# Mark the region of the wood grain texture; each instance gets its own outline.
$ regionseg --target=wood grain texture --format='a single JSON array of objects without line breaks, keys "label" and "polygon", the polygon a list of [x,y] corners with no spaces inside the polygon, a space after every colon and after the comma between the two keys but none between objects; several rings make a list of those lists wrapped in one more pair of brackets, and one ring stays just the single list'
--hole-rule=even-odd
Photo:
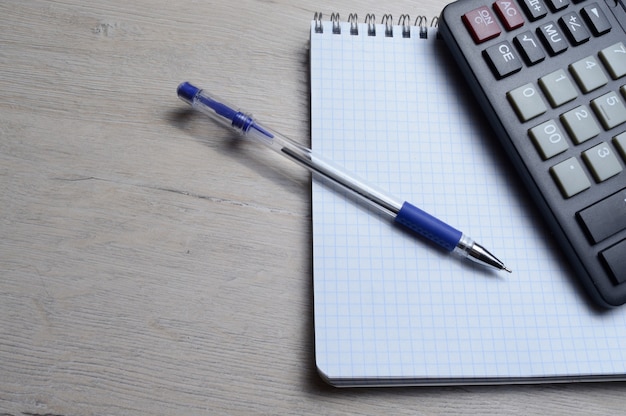
[{"label": "wood grain texture", "polygon": [[421,6],[401,1],[328,1],[306,2],[247,0],[236,1],[4,0],[0,10],[0,415],[352,414],[437,415],[463,414],[576,415],[623,413],[625,385],[618,383],[517,386],[338,390],[324,384],[316,374],[313,349],[310,184],[309,174],[234,136],[192,112],[174,96],[179,81],[194,80],[248,109],[300,143],[309,144],[309,96],[307,50],[309,23],[315,11],[349,13],[437,14],[444,5],[441,0],[426,0]]}]

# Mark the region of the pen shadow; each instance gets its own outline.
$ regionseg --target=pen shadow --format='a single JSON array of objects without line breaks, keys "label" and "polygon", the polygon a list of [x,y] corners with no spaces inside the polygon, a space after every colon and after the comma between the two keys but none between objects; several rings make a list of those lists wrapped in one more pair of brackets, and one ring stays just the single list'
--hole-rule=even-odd
[{"label": "pen shadow", "polygon": [[[258,175],[290,190],[310,188],[310,176],[302,169],[283,162],[282,158],[270,151],[263,151],[263,147],[249,139],[225,128],[220,126],[201,113],[189,107],[173,109],[167,113],[166,117],[171,124],[190,135],[195,141],[204,145],[223,156],[233,160],[238,164],[251,169]],[[310,192],[305,192],[306,195],[310,196]],[[278,164],[275,159],[279,159]]]},{"label": "pen shadow", "polygon": [[[267,163],[260,161],[256,153],[253,158],[247,151],[247,140],[234,132],[217,128],[214,122],[191,108],[177,108],[167,113],[166,117],[172,125],[190,135],[194,141],[198,142],[227,157],[237,159],[237,163],[244,164],[255,170],[260,175],[275,180],[281,176],[276,174],[276,168],[270,168]],[[306,246],[307,253],[305,266],[307,279],[302,281],[302,285],[306,307],[306,318],[302,327],[302,335],[301,362],[305,363],[304,372],[302,376],[303,390],[307,392],[332,392],[337,390],[334,386],[327,384],[318,372],[316,364],[315,346],[313,273],[313,244],[312,221],[306,221],[308,240]],[[312,218],[311,189],[312,177],[307,175],[307,179],[296,180],[296,184],[303,189],[307,189],[306,194],[309,208],[308,217]],[[289,179],[285,172],[281,172],[283,178],[279,181],[284,185],[289,182],[293,183],[294,179]],[[207,135],[207,131],[219,131],[219,133]],[[258,143],[250,143],[259,149]],[[263,153],[273,153],[268,151]],[[371,211],[375,215],[379,214]]]}]

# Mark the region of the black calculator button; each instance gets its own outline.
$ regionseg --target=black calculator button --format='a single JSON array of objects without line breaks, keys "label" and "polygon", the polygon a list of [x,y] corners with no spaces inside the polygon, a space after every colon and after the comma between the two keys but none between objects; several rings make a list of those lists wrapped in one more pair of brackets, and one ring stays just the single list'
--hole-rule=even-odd
[{"label": "black calculator button", "polygon": [[522,0],[520,3],[524,10],[528,18],[532,21],[537,20],[547,15],[548,10],[543,0]]},{"label": "black calculator button", "polygon": [[493,4],[493,8],[503,24],[506,30],[509,31],[516,29],[522,26],[525,21],[523,16],[517,6],[513,1],[509,0],[498,0]]},{"label": "black calculator button", "polygon": [[500,79],[512,74],[521,70],[522,66],[521,61],[508,41],[505,41],[487,48],[483,53],[484,56],[493,71],[495,76]]},{"label": "black calculator button", "polygon": [[590,35],[584,25],[582,20],[579,15],[575,12],[571,12],[562,16],[559,20],[559,22],[570,40],[574,45],[579,45],[589,40],[590,39]]},{"label": "black calculator button", "polygon": [[546,0],[547,3],[551,10],[554,12],[564,9],[570,5],[569,0]]},{"label": "black calculator button", "polygon": [[554,56],[567,50],[568,46],[559,26],[552,21],[550,21],[540,26],[537,30],[538,35],[544,44],[550,55]]},{"label": "black calculator button", "polygon": [[498,36],[502,32],[491,10],[487,6],[483,6],[466,13],[461,17],[467,29],[476,43],[481,43]]},{"label": "black calculator button", "polygon": [[611,30],[611,25],[609,21],[596,2],[582,8],[581,13],[583,17],[588,24],[594,36],[599,36],[608,32]]},{"label": "black calculator button", "polygon": [[600,255],[608,267],[616,284],[620,284],[626,282],[626,240],[622,240],[622,241],[600,253]]},{"label": "black calculator button", "polygon": [[594,243],[598,243],[620,231],[626,229],[626,189],[610,196],[579,212],[577,215],[589,235]]},{"label": "black calculator button", "polygon": [[623,160],[626,161],[626,131],[622,133],[615,136],[612,141],[614,145],[617,149]]},{"label": "black calculator button", "polygon": [[533,65],[545,60],[545,53],[534,34],[530,30],[514,37],[514,43],[528,66]]}]

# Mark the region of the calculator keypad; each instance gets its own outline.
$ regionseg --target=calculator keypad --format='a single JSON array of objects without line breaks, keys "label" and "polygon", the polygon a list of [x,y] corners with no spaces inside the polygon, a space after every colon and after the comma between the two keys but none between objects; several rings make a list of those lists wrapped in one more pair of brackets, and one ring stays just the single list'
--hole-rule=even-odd
[{"label": "calculator keypad", "polygon": [[[558,108],[578,97],[578,89],[586,95],[608,83],[604,70],[608,72],[613,78],[626,76],[626,47],[620,42],[602,50],[599,55],[602,66],[593,55],[568,65],[568,71],[561,69],[545,75],[537,81],[545,98],[553,108]],[[582,105],[562,113],[559,118],[568,134],[569,138],[576,146],[600,134],[598,121],[606,131],[626,123],[626,85],[620,88],[621,93],[612,91],[590,100],[589,107]],[[547,110],[533,84],[526,84],[506,93],[521,122],[526,122],[543,114]],[[559,153],[554,145],[549,149],[542,145],[545,141],[538,138],[538,131],[547,126],[545,122],[540,125],[529,127],[528,133],[537,147],[541,157],[545,160]],[[565,198],[569,198],[589,187],[580,187],[578,192],[574,193],[570,189],[562,187],[562,182],[556,181]],[[586,157],[586,166],[594,171],[590,172],[601,181],[609,178],[604,175],[594,175],[599,169],[588,160],[595,160]],[[554,134],[563,134],[559,128]],[[558,148],[564,150],[562,143]],[[588,108],[593,110],[593,117]]]},{"label": "calculator keypad", "polygon": [[[565,51],[570,47],[563,34],[564,30],[572,45],[579,45],[589,40],[591,36],[589,30],[597,37],[611,31],[611,24],[596,3],[581,8],[585,23],[575,10],[561,16],[558,25],[552,20],[539,26],[536,31],[548,55],[555,56]],[[570,64],[567,69],[582,92],[587,94],[607,84],[608,80],[604,71],[608,72],[614,80],[626,76],[626,46],[620,42],[601,50],[598,54],[604,70],[593,55]],[[528,31],[517,36],[514,41],[515,49],[507,40],[484,49],[483,55],[497,79],[502,79],[523,69],[520,54],[528,66],[543,61],[545,55],[532,32]],[[559,69],[538,79],[538,83],[545,98],[554,109],[578,98],[578,91],[565,69]],[[584,104],[561,114],[560,119],[574,144],[578,145],[600,134],[598,125]],[[542,158],[546,160],[566,150],[568,146],[564,139],[565,135],[555,121],[551,120],[527,130]],[[522,123],[537,117],[546,112],[546,107],[534,84],[528,83],[508,92],[507,97]],[[590,101],[590,105],[605,130],[610,130],[626,122],[626,107],[621,97],[612,91]],[[500,35],[501,30],[491,11],[484,6],[465,14],[463,19],[476,42],[480,43]],[[569,198],[589,188],[586,181],[578,170],[580,164],[569,161],[561,166],[552,166],[551,172],[564,197]],[[608,144],[604,146],[612,157],[598,159],[590,149],[581,153],[586,165],[599,183],[622,170]],[[498,17],[506,30],[510,31],[523,25],[525,21],[515,4],[508,1],[496,1],[493,6]],[[528,18],[533,22],[549,14],[542,0],[523,0],[522,5]],[[568,0],[552,0],[547,3],[553,12],[569,6]],[[620,89],[626,99],[626,85]],[[610,166],[603,169],[602,163]]]},{"label": "calculator keypad", "polygon": [[462,0],[445,7],[440,22],[440,32],[469,81],[499,136],[552,226],[553,232],[565,247],[588,289],[601,304],[615,306],[626,302],[626,24],[626,6],[619,2],[614,7],[600,0]]}]

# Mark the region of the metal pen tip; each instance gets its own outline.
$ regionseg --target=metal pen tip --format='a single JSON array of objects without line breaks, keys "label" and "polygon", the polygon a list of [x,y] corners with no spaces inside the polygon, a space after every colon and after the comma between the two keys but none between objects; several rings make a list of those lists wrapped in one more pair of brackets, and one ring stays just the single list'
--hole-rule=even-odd
[{"label": "metal pen tip", "polygon": [[503,270],[504,270],[509,273],[512,273],[512,270],[505,266],[503,266]]}]

